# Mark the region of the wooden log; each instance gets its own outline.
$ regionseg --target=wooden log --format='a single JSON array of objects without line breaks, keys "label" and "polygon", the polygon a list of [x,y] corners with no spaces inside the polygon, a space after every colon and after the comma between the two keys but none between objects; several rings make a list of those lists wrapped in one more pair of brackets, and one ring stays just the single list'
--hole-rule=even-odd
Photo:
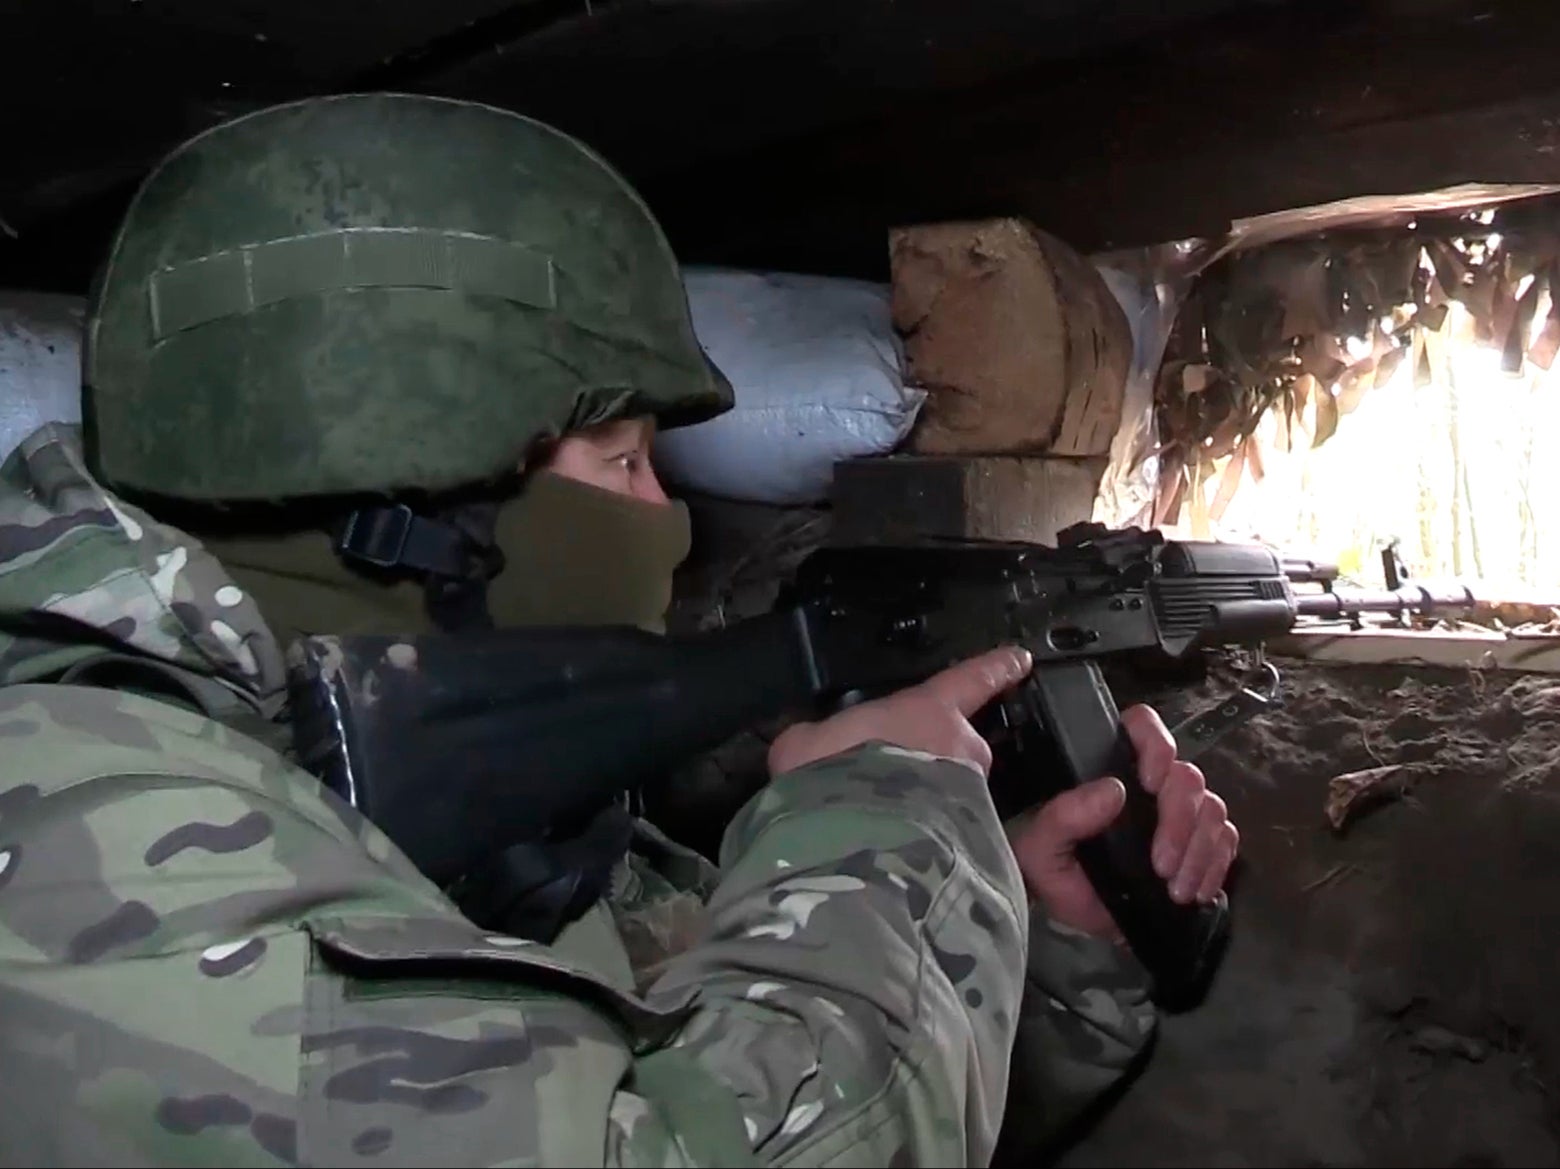
[{"label": "wooden log", "polygon": [[905,338],[907,379],[930,393],[907,446],[915,453],[981,455],[1044,453],[1069,457],[1106,456],[1120,423],[1134,342],[1125,314],[1096,268],[1066,244],[1025,221],[1012,218],[903,227],[890,232],[894,323]]},{"label": "wooden log", "polygon": [[1107,460],[1042,457],[954,457],[897,455],[840,462],[835,468],[831,541],[871,543],[913,542],[928,538],[971,538],[1054,543],[1059,530],[1089,519]]}]

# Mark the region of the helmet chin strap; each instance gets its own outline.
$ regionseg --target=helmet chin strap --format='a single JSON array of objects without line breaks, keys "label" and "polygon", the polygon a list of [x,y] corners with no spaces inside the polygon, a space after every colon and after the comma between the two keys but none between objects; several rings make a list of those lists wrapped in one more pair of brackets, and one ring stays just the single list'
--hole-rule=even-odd
[{"label": "helmet chin strap", "polygon": [[347,565],[406,571],[422,575],[427,614],[436,627],[446,632],[493,628],[487,601],[488,583],[504,569],[505,557],[494,541],[494,526],[499,504],[493,500],[457,503],[430,516],[419,515],[404,503],[360,507],[349,514],[333,534],[335,552]]}]

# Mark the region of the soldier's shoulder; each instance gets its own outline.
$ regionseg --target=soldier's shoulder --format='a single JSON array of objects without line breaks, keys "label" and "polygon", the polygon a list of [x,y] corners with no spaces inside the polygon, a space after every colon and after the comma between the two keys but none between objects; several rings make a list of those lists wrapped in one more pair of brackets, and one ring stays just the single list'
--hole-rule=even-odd
[{"label": "soldier's shoulder", "polygon": [[[82,1163],[134,1162],[150,1139],[179,1160],[339,1164],[377,1153],[409,1166],[447,1164],[453,1148],[474,1163],[598,1164],[624,1104],[613,1096],[637,1048],[664,1045],[690,1010],[686,999],[650,1005],[550,947],[485,932],[463,918],[379,836],[279,755],[201,715],[134,694],[73,686],[17,685],[0,694],[0,1000],[12,1004],[0,1032],[0,1078],[15,1088],[14,1106],[0,1122],[0,1148]],[[109,1071],[73,1053],[111,1042]],[[584,1121],[557,1102],[585,1103]]]},{"label": "soldier's shoulder", "polygon": [[147,760],[159,757],[172,766],[214,768],[252,776],[260,762],[288,766],[274,750],[199,713],[148,696],[102,687],[48,683],[27,683],[0,687],[0,732],[15,763],[77,770],[111,758]]},{"label": "soldier's shoulder", "polygon": [[[0,687],[0,737],[7,763],[0,781],[0,808],[36,803],[28,832],[48,835],[82,816],[74,792],[90,785],[93,814],[83,827],[97,836],[96,820],[108,810],[140,831],[188,832],[192,823],[212,823],[225,817],[264,835],[248,844],[272,849],[266,863],[289,869],[301,880],[304,868],[318,869],[321,881],[342,865],[338,855],[355,854],[355,862],[381,868],[422,903],[437,894],[381,831],[269,744],[192,710],[140,694],[85,685],[20,684]],[[126,847],[129,835],[118,833],[101,838],[98,847],[112,851]],[[293,839],[314,841],[306,855],[282,845]],[[109,868],[134,864],[134,858],[101,856]]]}]

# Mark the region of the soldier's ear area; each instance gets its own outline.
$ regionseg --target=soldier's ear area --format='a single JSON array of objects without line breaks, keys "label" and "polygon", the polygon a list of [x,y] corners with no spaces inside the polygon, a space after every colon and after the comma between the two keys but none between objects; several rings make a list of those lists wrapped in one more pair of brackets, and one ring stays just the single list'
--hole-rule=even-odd
[{"label": "soldier's ear area", "polygon": [[538,435],[531,443],[524,453],[516,470],[520,475],[522,483],[531,475],[552,465],[556,460],[560,449],[569,437],[583,433],[580,429],[566,429],[555,432]]},{"label": "soldier's ear area", "polygon": [[516,470],[523,480],[526,475],[547,464],[556,452],[561,436],[537,439],[522,457],[516,466]]}]

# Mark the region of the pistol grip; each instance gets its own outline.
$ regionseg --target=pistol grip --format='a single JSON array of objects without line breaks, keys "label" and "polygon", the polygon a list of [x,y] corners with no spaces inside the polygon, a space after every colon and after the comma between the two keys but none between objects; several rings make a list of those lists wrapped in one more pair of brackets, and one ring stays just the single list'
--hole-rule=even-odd
[{"label": "pistol grip", "polygon": [[1198,995],[1228,931],[1228,904],[1224,898],[1210,905],[1176,903],[1170,896],[1167,884],[1152,868],[1151,850],[1158,823],[1157,800],[1139,784],[1136,753],[1102,673],[1091,660],[1036,665],[1018,694],[1027,721],[1041,725],[1054,748],[1053,764],[1060,772],[1053,777],[1029,776],[1056,790],[1069,789],[1110,774],[1121,780],[1127,790],[1124,810],[1104,833],[1077,844],[1075,856],[1135,954],[1154,980],[1156,1001],[1172,1010],[1191,1003]]}]

